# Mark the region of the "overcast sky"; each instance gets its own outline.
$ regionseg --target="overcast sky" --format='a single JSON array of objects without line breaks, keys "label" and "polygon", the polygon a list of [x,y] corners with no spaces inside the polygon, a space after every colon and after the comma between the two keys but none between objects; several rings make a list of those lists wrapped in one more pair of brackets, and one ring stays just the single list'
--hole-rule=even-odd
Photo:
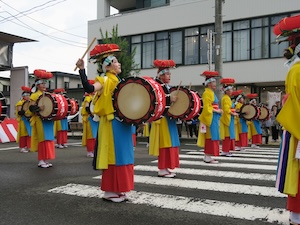
[{"label": "overcast sky", "polygon": [[15,1],[9,0],[0,0],[0,31],[36,40],[38,42],[24,43],[18,43],[14,45],[13,54],[13,63],[14,67],[23,66],[28,66],[30,74],[36,69],[44,69],[48,71],[60,71],[70,73],[74,73],[74,67],[76,60],[82,56],[88,46],[87,39],[87,21],[96,19],[96,10],[97,0],[19,0]]}]

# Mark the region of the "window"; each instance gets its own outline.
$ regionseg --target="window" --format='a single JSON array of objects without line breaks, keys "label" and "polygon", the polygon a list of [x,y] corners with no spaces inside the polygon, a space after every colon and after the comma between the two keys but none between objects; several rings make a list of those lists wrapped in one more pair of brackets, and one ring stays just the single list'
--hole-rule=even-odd
[{"label": "window", "polygon": [[185,64],[187,65],[194,64],[198,64],[199,62],[199,31],[198,27],[194,28],[185,29]]},{"label": "window", "polygon": [[10,90],[9,86],[7,85],[3,85],[3,92],[9,92]]},{"label": "window", "polygon": [[50,79],[47,83],[47,88],[50,89],[51,89],[51,83]]},{"label": "window", "polygon": [[161,32],[156,34],[156,59],[169,59],[169,43],[168,32]]},{"label": "window", "polygon": [[[213,40],[209,40],[209,36],[207,36],[209,31],[213,32],[214,28],[214,26],[205,26],[201,27],[200,45],[200,63],[203,64],[207,64],[209,60],[209,47],[210,43],[209,41],[213,42],[211,44],[212,49],[210,49],[211,50],[212,58],[214,55],[213,38],[211,39]],[[211,64],[213,61],[212,59],[212,61]]]},{"label": "window", "polygon": [[135,53],[134,60],[135,64],[137,64],[137,68],[140,69],[141,67],[141,35],[137,35],[139,36],[133,36],[131,39],[131,52],[136,51]]},{"label": "window", "polygon": [[149,7],[156,7],[165,5],[169,3],[169,0],[142,0],[143,2],[143,6],[144,8]]},{"label": "window", "polygon": [[182,31],[178,31],[176,32],[171,32],[170,35],[170,59],[172,59],[174,60],[176,64],[182,64]]},{"label": "window", "polygon": [[271,17],[271,42],[272,44],[270,46],[271,54],[271,58],[278,57],[282,57],[284,49],[288,48],[288,42],[283,42],[280,44],[274,43],[276,39],[276,37],[274,33],[273,32],[273,26],[278,23],[281,19],[287,16],[288,15],[280,15],[282,16],[277,16]]},{"label": "window", "polygon": [[154,34],[145,34],[147,35],[143,35],[143,57],[142,62],[143,60],[142,67],[143,68],[151,68],[153,64],[154,58]]},{"label": "window", "polygon": [[223,25],[222,48],[223,46],[222,53],[222,57],[224,62],[228,61],[232,61],[232,23],[224,23]]},{"label": "window", "polygon": [[77,88],[83,88],[82,85],[83,84],[77,84]]},{"label": "window", "polygon": [[65,89],[69,89],[69,82],[64,82],[64,87]]},{"label": "window", "polygon": [[251,58],[253,59],[268,58],[269,54],[269,27],[268,18],[262,18],[258,19],[255,19],[251,21],[251,28],[252,26],[251,35]]},{"label": "window", "polygon": [[233,23],[234,29],[233,36],[233,40],[234,46],[233,44],[234,50],[233,54],[234,53],[233,57],[234,61],[245,60],[249,60],[250,58],[250,50],[249,52],[250,46],[250,35],[249,24],[250,26],[249,20],[245,20],[243,21],[235,22]]}]

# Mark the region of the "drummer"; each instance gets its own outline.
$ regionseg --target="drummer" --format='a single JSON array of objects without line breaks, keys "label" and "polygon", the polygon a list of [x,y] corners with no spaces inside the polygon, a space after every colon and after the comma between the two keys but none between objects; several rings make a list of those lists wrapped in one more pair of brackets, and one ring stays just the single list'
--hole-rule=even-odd
[{"label": "drummer", "polygon": [[22,153],[26,153],[30,151],[31,133],[31,128],[29,120],[26,116],[25,118],[25,112],[22,108],[23,104],[28,101],[29,101],[30,97],[31,89],[30,87],[22,86],[21,89],[23,90],[22,95],[22,99],[16,103],[16,113],[18,124],[17,141],[19,144],[21,154]]},{"label": "drummer", "polygon": [[233,102],[231,101],[231,97],[233,90],[233,85],[236,81],[232,78],[224,78],[219,82],[224,85],[223,86],[224,95],[223,95],[221,103],[221,107],[223,111],[223,113],[220,119],[220,134],[222,141],[222,151],[221,156],[225,156],[229,157],[233,155],[229,152],[235,150],[235,126],[234,128],[235,117],[238,115],[235,110],[235,106]]},{"label": "drummer", "polygon": [[96,170],[102,170],[101,188],[104,192],[103,199],[109,201],[119,203],[128,199],[126,192],[127,193],[134,189],[134,172],[133,168],[134,164],[134,155],[132,138],[131,125],[121,122],[115,118],[112,95],[120,80],[118,76],[121,72],[121,65],[115,55],[116,53],[120,52],[119,46],[115,44],[97,44],[90,53],[90,60],[94,60],[94,62],[98,64],[98,71],[103,72],[103,76],[96,76],[94,84],[89,84],[85,71],[84,61],[80,58],[75,65],[79,68],[79,72],[84,89],[88,93],[97,92],[94,101],[94,114],[99,116],[99,125],[94,155],[93,166]]},{"label": "drummer", "polygon": [[[154,156],[158,156],[158,176],[165,178],[172,178],[177,175],[173,172],[174,169],[179,167],[179,148],[180,144],[177,127],[175,119],[170,119],[166,114],[164,117],[156,121],[152,122],[150,131],[149,144],[149,154]],[[157,74],[157,78],[162,82],[169,88],[171,76],[170,68],[175,67],[175,62],[172,60],[154,60],[154,66],[158,69]],[[177,96],[171,96],[171,102],[173,103],[177,100]]]},{"label": "drummer", "polygon": [[[236,137],[236,151],[241,151],[248,147],[248,127],[247,122],[244,118],[240,116],[239,119],[237,116],[236,118],[237,122],[236,131],[237,136]],[[235,96],[236,96],[235,101],[235,108],[237,113],[239,114],[241,108],[244,104],[245,97],[244,96],[242,93],[243,91],[241,90],[239,90],[232,94]]]},{"label": "drummer", "polygon": [[[64,118],[60,120],[55,120],[54,123],[54,131],[56,136],[57,142],[55,146],[61,149],[69,147],[65,144],[67,143],[68,135],[67,136],[68,130],[68,120],[66,116],[65,118]],[[54,90],[54,93],[57,94],[64,96],[66,93],[66,92],[63,88],[59,88]]]},{"label": "drummer", "polygon": [[35,83],[34,83],[31,91],[32,93],[30,96],[30,102],[29,111],[33,114],[30,120],[30,124],[32,128],[31,147],[31,151],[38,151],[38,161],[39,159],[38,167],[43,168],[48,168],[53,165],[46,160],[51,160],[55,159],[54,134],[54,120],[43,120],[39,117],[37,113],[44,110],[44,105],[38,106],[37,102],[38,98],[46,92],[46,84],[48,80],[52,78],[52,73],[48,72],[44,70],[35,70],[34,74],[36,77]]},{"label": "drummer", "polygon": [[[262,144],[262,133],[261,124],[258,118],[255,118],[250,121],[248,121],[248,132],[249,130],[248,136],[252,143],[251,146],[253,148],[260,148],[258,145]],[[247,97],[250,101],[248,102],[256,107],[259,107],[257,106],[257,102],[256,98],[259,96],[255,93],[253,94],[248,94]]]},{"label": "drummer", "polygon": [[199,118],[200,122],[198,139],[197,144],[200,147],[204,147],[204,162],[209,163],[219,163],[218,161],[212,158],[212,156],[219,156],[220,152],[219,141],[220,143],[220,118],[223,110],[219,108],[219,102],[217,96],[214,92],[216,89],[216,81],[215,77],[219,76],[217,71],[204,71],[202,75],[206,77],[204,84],[206,87],[204,92],[202,96],[203,104],[203,110]]},{"label": "drummer", "polygon": [[[86,152],[87,150],[86,156],[89,157],[93,158],[94,156],[94,150],[96,142],[97,133],[99,124],[99,121],[97,121],[93,120],[93,115],[91,111],[90,106],[92,103],[92,98],[94,93],[85,93],[85,95],[84,99],[82,103],[81,111],[83,127],[82,142],[82,146],[86,146]],[[93,80],[88,80],[88,82],[92,85],[96,82]]]}]

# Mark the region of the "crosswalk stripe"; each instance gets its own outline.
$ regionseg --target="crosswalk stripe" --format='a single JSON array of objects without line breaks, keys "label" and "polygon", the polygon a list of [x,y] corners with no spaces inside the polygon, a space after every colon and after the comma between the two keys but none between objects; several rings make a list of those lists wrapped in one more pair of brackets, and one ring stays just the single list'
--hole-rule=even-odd
[{"label": "crosswalk stripe", "polygon": [[[275,151],[261,151],[246,150],[242,151],[230,151],[233,153],[239,154],[248,153],[255,154],[270,155],[277,155],[279,154],[279,150]],[[191,150],[193,151],[204,152],[204,150],[203,149],[200,149],[196,150]],[[181,148],[181,152],[183,150],[187,151],[192,149],[188,149],[184,148],[182,150]],[[221,149],[220,150],[221,152]]]},{"label": "crosswalk stripe", "polygon": [[[178,178],[174,179],[163,179],[158,177],[135,175],[134,180],[135,183],[139,183],[164,186],[184,188],[194,189],[201,190],[206,190],[222,192],[244,194],[260,196],[276,197],[281,198],[286,197],[285,195],[278,192],[275,187],[270,187],[260,186],[241,184],[235,184],[218,182],[202,181],[195,180],[179,179]],[[93,178],[96,179],[101,179],[101,175]]]},{"label": "crosswalk stripe", "polygon": [[[231,163],[223,163],[221,162],[217,164],[210,163],[206,163],[202,161],[196,161],[180,160],[180,164],[183,165],[188,165],[207,166],[211,167],[228,168],[235,168],[250,169],[265,170],[276,171],[277,167],[272,165],[268,165],[252,164]],[[157,163],[158,161],[159,160],[154,160],[150,162],[153,163]]]},{"label": "crosswalk stripe", "polygon": [[[236,152],[233,153],[235,157],[243,157],[258,158],[262,158],[277,159],[278,157],[279,156],[269,155],[259,155],[255,154],[243,153],[234,153]],[[204,152],[188,152],[185,154],[192,155],[204,155]]]},{"label": "crosswalk stripe", "polygon": [[[233,156],[231,157],[223,157],[219,160],[226,161],[237,161],[254,162],[261,162],[272,163],[276,163],[279,161],[275,159],[263,159],[253,158],[249,158],[237,157]],[[185,155],[181,154],[178,156],[182,159],[195,159],[199,160],[200,158],[200,157],[193,155]]]},{"label": "crosswalk stripe", "polygon": [[[285,209],[278,208],[260,207],[246,204],[206,199],[202,199],[180,196],[158,194],[154,193],[131,191],[128,195],[130,200],[127,204],[138,204],[152,206],[166,209],[179,210],[190,212],[235,218],[252,221],[262,221],[272,223],[284,224],[289,215]],[[48,190],[49,193],[65,194],[82,197],[97,198],[103,198],[103,192],[99,190],[99,187],[89,185],[75,184],[67,184],[67,185],[58,187]]]},{"label": "crosswalk stripe", "polygon": [[[276,175],[269,174],[255,173],[249,173],[239,172],[227,171],[209,170],[201,169],[181,168],[176,168],[175,172],[178,174],[199,175],[203,176],[224,177],[228,178],[245,179],[249,179],[267,181],[275,181],[276,177]],[[134,167],[135,172],[136,171],[146,171],[157,172],[158,168],[155,166],[150,166],[138,165]]]}]

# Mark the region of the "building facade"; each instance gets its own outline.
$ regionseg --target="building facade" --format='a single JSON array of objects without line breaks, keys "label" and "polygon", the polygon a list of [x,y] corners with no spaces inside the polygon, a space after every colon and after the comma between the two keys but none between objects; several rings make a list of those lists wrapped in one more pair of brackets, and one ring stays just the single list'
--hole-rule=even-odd
[{"label": "building facade", "polygon": [[[100,40],[100,28],[104,31],[111,31],[114,26],[118,25],[119,35],[127,39],[131,50],[136,49],[135,61],[141,69],[140,76],[156,76],[156,71],[152,66],[153,59],[174,59],[178,68],[172,71],[172,85],[178,85],[181,81],[184,86],[190,86],[202,93],[204,77],[198,76],[204,71],[209,69],[208,55],[209,45],[207,34],[209,30],[214,31],[215,1],[209,0],[100,0],[97,7],[97,20],[89,21],[88,26],[88,38],[90,42],[95,36]],[[238,89],[243,89],[245,93],[253,92],[258,93],[262,102],[266,102],[267,92],[284,92],[284,81],[287,70],[284,66],[284,60],[282,56],[283,50],[288,47],[288,43],[276,44],[273,32],[273,26],[282,18],[300,13],[300,10],[294,0],[266,0],[262,1],[256,0],[247,1],[235,0],[227,0],[223,5],[223,42],[222,46],[223,64],[222,76],[235,78]],[[96,65],[88,64],[88,70],[89,76],[96,76]],[[114,15],[110,14],[110,6],[115,8],[120,12]]]}]

